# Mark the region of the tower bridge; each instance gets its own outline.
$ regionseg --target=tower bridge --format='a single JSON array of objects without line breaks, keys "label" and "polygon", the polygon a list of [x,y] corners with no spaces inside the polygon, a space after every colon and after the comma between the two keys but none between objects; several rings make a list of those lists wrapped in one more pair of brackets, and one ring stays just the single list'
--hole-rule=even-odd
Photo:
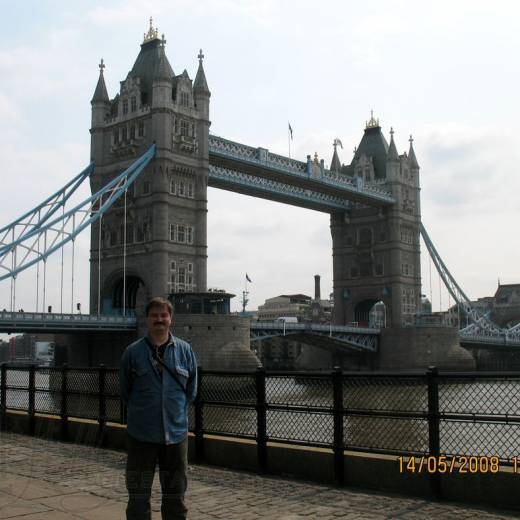
[{"label": "tower bridge", "polygon": [[[388,142],[377,119],[372,115],[366,125],[350,165],[341,164],[335,140],[330,169],[317,156],[301,161],[210,134],[210,91],[204,70],[202,50],[198,56],[198,69],[193,81],[186,71],[176,74],[166,54],[166,42],[151,25],[134,63],[116,94],[110,96],[105,85],[103,59],[92,101],[90,165],[62,189],[12,223],[0,229],[0,279],[11,280],[11,310],[15,310],[16,276],[31,265],[45,265],[51,255],[76,237],[84,229],[90,227],[90,315],[99,317],[98,327],[110,326],[100,317],[132,315],[150,296],[207,290],[207,187],[218,188],[330,214],[333,268],[334,316],[328,335],[353,347],[375,349],[378,331],[342,331],[348,322],[365,322],[372,306],[381,300],[385,305],[387,327],[404,329],[413,326],[421,299],[420,234],[449,291],[472,321],[472,328],[462,332],[462,337],[494,337],[490,343],[520,343],[520,327],[504,330],[474,310],[438,255],[421,222],[420,191],[420,168],[410,136],[408,152],[398,154],[392,128]],[[66,211],[65,205],[78,186],[88,178],[93,196]],[[74,323],[78,328],[94,326],[96,319],[62,317],[54,319],[54,327]],[[34,315],[32,321],[27,316],[14,316],[21,326],[46,327],[53,319]],[[266,334],[267,326],[253,325],[253,340]],[[318,337],[327,331],[303,330]],[[131,319],[120,323],[123,328],[131,325]],[[7,326],[0,315],[0,326]]]}]

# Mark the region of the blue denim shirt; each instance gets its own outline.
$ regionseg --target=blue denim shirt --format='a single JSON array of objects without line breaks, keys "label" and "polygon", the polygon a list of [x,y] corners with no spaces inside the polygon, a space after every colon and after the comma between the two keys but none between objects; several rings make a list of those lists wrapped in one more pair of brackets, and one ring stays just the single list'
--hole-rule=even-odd
[{"label": "blue denim shirt", "polygon": [[175,374],[187,392],[182,389],[177,381],[163,367],[161,375],[152,357],[152,352],[145,338],[141,339],[127,347],[121,358],[119,374],[121,399],[127,407],[127,431],[132,437],[145,442],[168,444],[178,443],[186,438],[188,429],[188,402],[195,398],[197,385],[197,365],[195,356],[189,343],[170,335],[170,341],[165,350],[163,361]]}]

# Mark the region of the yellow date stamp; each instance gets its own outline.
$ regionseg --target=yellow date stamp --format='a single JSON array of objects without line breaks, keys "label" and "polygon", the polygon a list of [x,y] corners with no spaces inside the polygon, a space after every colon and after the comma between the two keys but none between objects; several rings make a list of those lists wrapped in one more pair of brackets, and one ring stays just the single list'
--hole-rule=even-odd
[{"label": "yellow date stamp", "polygon": [[[398,457],[399,473],[423,474],[495,474],[499,472],[501,468],[501,462],[498,456],[467,456],[463,455],[453,456],[442,456]],[[513,461],[513,473],[520,471],[520,463],[515,464],[516,458]]]}]

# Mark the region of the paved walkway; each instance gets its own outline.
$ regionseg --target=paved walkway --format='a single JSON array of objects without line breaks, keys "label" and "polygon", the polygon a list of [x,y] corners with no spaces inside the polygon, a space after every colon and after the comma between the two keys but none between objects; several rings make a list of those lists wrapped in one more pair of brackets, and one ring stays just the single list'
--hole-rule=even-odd
[{"label": "paved walkway", "polygon": [[[349,489],[342,489],[321,485],[272,477],[261,477],[253,474],[201,466],[190,466],[190,482],[187,500],[190,511],[189,520],[207,520],[211,519],[242,520],[264,519],[277,520],[326,520],[349,519],[378,520],[391,518],[408,519],[498,519],[519,518],[513,513],[495,512],[489,509],[431,502],[424,500]],[[121,452],[63,443],[7,433],[0,436],[0,519],[12,518],[28,520],[103,519],[124,519],[126,496],[124,482],[124,470],[125,454]],[[158,482],[156,478],[153,496],[154,519],[160,519]]]}]

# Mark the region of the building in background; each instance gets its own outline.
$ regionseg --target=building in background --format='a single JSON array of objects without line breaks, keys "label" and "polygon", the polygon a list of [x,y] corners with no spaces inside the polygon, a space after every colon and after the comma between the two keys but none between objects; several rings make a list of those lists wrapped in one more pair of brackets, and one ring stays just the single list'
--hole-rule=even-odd
[{"label": "building in background", "polygon": [[[266,299],[264,304],[259,306],[257,315],[259,321],[272,321],[284,319],[287,323],[296,322],[307,322],[327,324],[332,320],[333,305],[332,294],[330,299],[321,299],[320,276],[314,275],[315,286],[314,299],[304,294],[281,295]],[[267,339],[256,343],[253,348],[265,368],[286,370],[294,368],[296,360],[305,347],[301,342],[289,340],[290,336]]]}]

